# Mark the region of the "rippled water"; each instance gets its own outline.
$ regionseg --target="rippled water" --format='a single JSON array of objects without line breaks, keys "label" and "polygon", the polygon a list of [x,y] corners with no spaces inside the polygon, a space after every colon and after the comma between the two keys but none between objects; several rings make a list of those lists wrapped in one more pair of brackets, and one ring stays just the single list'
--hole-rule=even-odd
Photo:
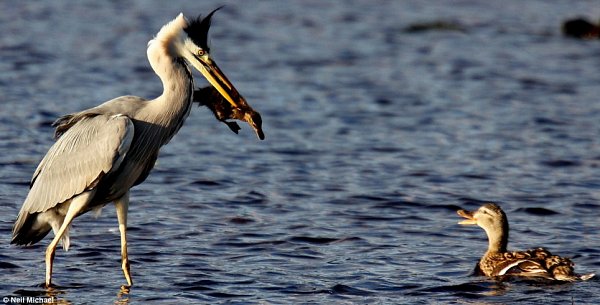
[{"label": "rippled water", "polygon": [[[516,281],[501,283],[469,274],[487,245],[483,230],[457,226],[456,208],[475,208],[485,200],[500,202],[511,219],[511,245],[515,250],[542,245],[560,254],[573,257],[579,271],[600,272],[600,137],[600,42],[571,40],[560,35],[560,22],[581,15],[597,19],[600,9],[596,1],[414,1],[294,1],[233,2],[215,15],[212,31],[212,55],[249,102],[262,113],[267,140],[259,142],[246,125],[238,136],[213,118],[206,108],[195,108],[179,134],[165,147],[150,178],[132,192],[129,221],[129,248],[134,285],[128,295],[118,289],[125,281],[120,269],[119,236],[114,208],[108,205],[98,219],[86,214],[75,221],[70,252],[57,251],[54,279],[59,288],[51,292],[57,300],[81,304],[181,304],[188,303],[269,304],[355,304],[558,303],[590,304],[600,299],[599,281],[554,285]],[[50,123],[60,115],[84,109],[123,94],[154,97],[162,90],[145,57],[146,42],[180,11],[190,15],[208,12],[223,2],[219,1],[7,2],[0,2],[0,152],[0,296],[45,295],[43,254],[49,238],[30,248],[9,246],[12,225],[28,189],[28,182],[37,164],[52,143]],[[446,26],[432,30],[414,31],[419,25],[436,22]]]}]

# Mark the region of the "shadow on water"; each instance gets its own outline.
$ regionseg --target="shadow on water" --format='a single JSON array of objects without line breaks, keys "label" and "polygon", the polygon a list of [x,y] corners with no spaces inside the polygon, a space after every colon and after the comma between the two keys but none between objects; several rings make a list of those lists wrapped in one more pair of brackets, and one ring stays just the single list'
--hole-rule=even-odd
[{"label": "shadow on water", "polygon": [[[17,290],[12,293],[16,297],[21,297],[26,301],[22,303],[38,303],[61,304],[73,304],[69,300],[67,294],[67,290],[72,290],[81,289],[83,286],[78,285],[66,287],[53,286],[46,289],[44,282],[43,284],[36,285],[35,288],[23,289]],[[41,301],[36,302],[31,301],[36,299]]]},{"label": "shadow on water", "polygon": [[459,284],[447,285],[421,289],[408,293],[408,295],[421,296],[433,294],[446,294],[471,299],[478,299],[487,296],[495,296],[504,294],[507,288],[504,284],[495,282],[483,281],[479,281],[477,282],[471,282]]},{"label": "shadow on water", "polygon": [[478,303],[483,302],[490,302],[495,304],[501,302],[525,304],[556,303],[574,303],[575,297],[573,291],[574,285],[588,285],[595,286],[599,282],[597,278],[590,280],[585,283],[577,283],[557,281],[542,279],[515,277],[501,277],[492,279],[488,278],[478,277],[476,279],[463,283],[437,286],[433,287],[418,289],[408,293],[406,295],[417,296],[445,295],[441,298],[453,297],[458,297],[465,300],[472,300]]},{"label": "shadow on water", "polygon": [[[71,301],[77,298],[69,295],[84,292],[89,289],[84,284],[73,284],[66,286],[51,285],[53,287],[46,288],[44,283],[32,287],[25,289],[21,289],[14,291],[12,295],[7,297],[11,297],[15,299],[7,303],[28,304],[55,304],[59,305],[68,304],[80,304],[76,301]],[[126,286],[121,286],[115,296],[114,304],[118,304],[122,305],[129,304],[130,300],[130,288]]]}]

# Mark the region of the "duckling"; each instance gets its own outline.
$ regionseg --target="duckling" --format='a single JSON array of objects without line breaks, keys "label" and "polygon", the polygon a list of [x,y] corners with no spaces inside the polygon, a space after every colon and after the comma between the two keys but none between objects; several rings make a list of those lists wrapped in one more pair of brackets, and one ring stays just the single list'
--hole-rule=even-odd
[{"label": "duckling", "polygon": [[475,211],[469,211],[461,210],[457,211],[457,214],[467,219],[458,223],[462,225],[477,225],[485,230],[488,237],[489,246],[487,251],[476,266],[476,273],[490,277],[507,275],[516,276],[545,278],[550,280],[567,281],[587,280],[593,277],[594,273],[579,275],[574,273],[574,264],[570,259],[551,254],[547,249],[540,248],[523,251],[508,252],[507,248],[509,232],[509,227],[506,215],[502,209],[497,205],[493,203],[487,203]]},{"label": "duckling", "polygon": [[207,86],[207,87],[196,89],[193,95],[193,102],[199,103],[199,106],[205,106],[210,109],[218,120],[226,124],[236,135],[241,128],[236,122],[226,121],[230,119],[235,119],[246,122],[253,128],[257,136],[260,140],[264,140],[265,136],[262,130],[262,120],[260,114],[249,106],[241,95],[238,101],[239,104],[237,108],[232,107],[213,86]]}]

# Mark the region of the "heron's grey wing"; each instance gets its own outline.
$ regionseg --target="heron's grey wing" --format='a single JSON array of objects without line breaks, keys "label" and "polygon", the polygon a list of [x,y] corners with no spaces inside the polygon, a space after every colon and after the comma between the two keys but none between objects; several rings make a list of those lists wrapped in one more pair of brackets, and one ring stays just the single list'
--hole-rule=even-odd
[{"label": "heron's grey wing", "polygon": [[50,149],[37,168],[32,179],[31,188],[19,214],[19,218],[26,213],[43,212],[81,193],[87,189],[91,189],[103,175],[117,169],[128,151],[134,134],[134,125],[128,117],[123,115],[98,115],[91,117],[86,117],[76,123],[63,134]]}]

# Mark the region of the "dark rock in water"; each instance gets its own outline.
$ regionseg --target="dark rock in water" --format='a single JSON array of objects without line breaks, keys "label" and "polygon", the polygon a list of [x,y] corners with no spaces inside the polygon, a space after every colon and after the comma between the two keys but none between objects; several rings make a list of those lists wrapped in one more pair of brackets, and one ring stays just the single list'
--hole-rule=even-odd
[{"label": "dark rock in water", "polygon": [[564,35],[576,38],[583,39],[600,39],[600,25],[593,24],[585,19],[581,18],[576,19],[568,20],[564,22],[562,27],[562,31]]},{"label": "dark rock in water", "polygon": [[441,21],[436,21],[417,23],[412,24],[404,28],[404,32],[411,33],[417,33],[431,31],[447,31],[466,32],[465,27],[460,24],[456,22],[450,21],[443,21],[439,20]]},{"label": "dark rock in water", "polygon": [[241,128],[236,122],[228,121],[228,120],[233,119],[246,122],[253,128],[259,139],[264,140],[265,136],[262,130],[262,119],[259,113],[250,107],[242,97],[240,100],[240,104],[237,108],[232,106],[217,90],[217,89],[211,86],[210,86],[194,90],[194,96],[193,101],[198,103],[201,106],[205,106],[210,109],[218,120],[226,124],[233,132],[237,134]]},{"label": "dark rock in water", "polygon": [[582,164],[578,161],[574,160],[567,160],[559,159],[557,160],[553,160],[543,161],[542,164],[543,164],[550,167],[567,167],[578,166]]},{"label": "dark rock in water", "polygon": [[528,214],[534,215],[545,216],[551,215],[555,215],[559,214],[558,212],[548,209],[540,207],[531,207],[527,208],[520,208],[516,210],[518,211],[522,211]]}]

